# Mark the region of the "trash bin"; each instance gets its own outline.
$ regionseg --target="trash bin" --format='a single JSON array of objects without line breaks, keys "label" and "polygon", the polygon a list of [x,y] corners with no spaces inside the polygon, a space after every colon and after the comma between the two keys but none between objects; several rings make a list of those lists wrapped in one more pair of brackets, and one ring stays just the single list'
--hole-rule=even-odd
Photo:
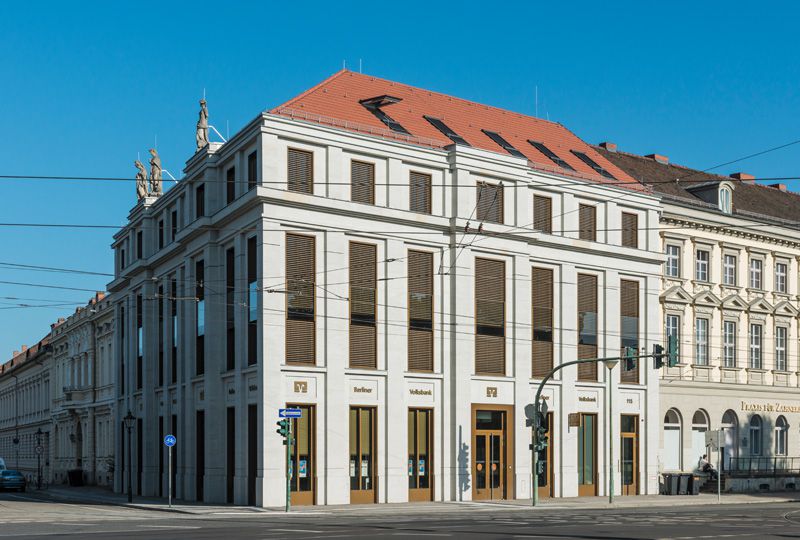
[{"label": "trash bin", "polygon": [[690,480],[689,491],[689,495],[699,495],[701,483],[700,477],[696,475],[691,475]]},{"label": "trash bin", "polygon": [[677,494],[680,495],[687,495],[689,492],[689,482],[692,475],[688,474],[679,474],[679,482]]},{"label": "trash bin", "polygon": [[67,471],[68,477],[69,487],[79,487],[83,486],[83,471],[80,469],[75,469]]},{"label": "trash bin", "polygon": [[664,474],[663,476],[664,480],[663,493],[665,495],[678,495],[678,475],[672,474]]}]

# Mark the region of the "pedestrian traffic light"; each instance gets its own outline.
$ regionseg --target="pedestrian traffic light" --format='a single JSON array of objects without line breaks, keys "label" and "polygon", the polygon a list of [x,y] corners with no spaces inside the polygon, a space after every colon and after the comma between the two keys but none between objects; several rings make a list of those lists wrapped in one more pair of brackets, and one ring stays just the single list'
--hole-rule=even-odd
[{"label": "pedestrian traffic light", "polygon": [[633,371],[636,367],[636,349],[632,347],[624,347],[623,350],[623,361],[624,359],[623,368],[626,371]]},{"label": "pedestrian traffic light", "polygon": [[547,435],[549,427],[548,424],[548,416],[540,412],[537,412],[536,423],[536,440],[537,442],[535,450],[540,451],[545,449],[548,444]]},{"label": "pedestrian traffic light", "polygon": [[545,462],[541,460],[536,462],[536,472],[539,476],[540,475],[544,474],[546,470],[546,462]]},{"label": "pedestrian traffic light", "polygon": [[664,365],[664,347],[658,344],[653,344],[653,349],[654,369],[661,369]]},{"label": "pedestrian traffic light", "polygon": [[288,440],[290,445],[291,433],[291,424],[289,419],[282,419],[277,422],[278,428],[276,432],[284,438],[283,444],[287,444]]},{"label": "pedestrian traffic light", "polygon": [[675,367],[678,363],[678,343],[677,336],[673,335],[668,337],[667,349],[668,363],[668,367]]}]

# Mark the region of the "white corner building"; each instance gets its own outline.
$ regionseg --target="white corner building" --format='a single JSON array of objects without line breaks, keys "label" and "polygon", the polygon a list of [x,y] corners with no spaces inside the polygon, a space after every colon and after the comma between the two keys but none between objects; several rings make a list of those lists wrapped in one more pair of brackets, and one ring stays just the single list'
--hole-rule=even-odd
[{"label": "white corner building", "polygon": [[[291,422],[296,441],[291,452],[291,497],[293,504],[334,504],[527,498],[531,496],[531,431],[524,414],[542,377],[554,366],[579,358],[618,356],[623,345],[647,351],[662,340],[659,294],[662,262],[658,197],[562,125],[344,70],[283,105],[259,115],[224,144],[210,143],[187,161],[183,178],[159,197],[146,197],[131,210],[127,225],[114,236],[116,278],[109,285],[115,309],[117,462],[115,488],[126,491],[128,436],[122,417],[132,413],[130,464],[134,494],[167,496],[169,463],[162,436],[175,434],[172,484],[179,499],[278,507],[284,503],[287,465],[282,437],[276,432],[279,408],[300,407],[303,417]],[[601,364],[561,370],[543,391],[551,417],[545,472],[540,476],[541,496],[606,495],[609,469],[614,470],[617,494],[657,494],[661,421],[658,375],[648,359],[632,370],[613,369],[613,432],[609,436],[608,374]]]}]

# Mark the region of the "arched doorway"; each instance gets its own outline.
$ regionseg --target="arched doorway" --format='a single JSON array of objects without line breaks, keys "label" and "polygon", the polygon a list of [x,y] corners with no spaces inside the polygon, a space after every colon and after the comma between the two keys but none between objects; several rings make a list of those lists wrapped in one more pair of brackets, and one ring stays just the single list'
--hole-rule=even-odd
[{"label": "arched doorway", "polygon": [[738,454],[738,419],[736,413],[731,410],[727,410],[724,414],[722,420],[721,428],[723,432],[723,447],[721,450],[723,453],[723,461],[722,466],[723,470],[730,470],[732,458],[735,458]]},{"label": "arched doorway", "polygon": [[707,453],[706,451],[705,434],[709,429],[709,420],[707,414],[702,410],[697,410],[694,414],[692,420],[692,456],[691,454],[692,465],[696,465],[702,456]]},{"label": "arched doorway", "polygon": [[79,419],[75,422],[75,434],[74,449],[75,465],[77,469],[81,469],[83,465],[82,461],[83,453],[83,440],[82,425]]},{"label": "arched doorway", "polygon": [[679,413],[674,409],[670,409],[666,414],[664,418],[663,433],[664,449],[663,454],[663,466],[665,471],[677,471],[681,470],[682,447],[681,444],[681,419]]}]

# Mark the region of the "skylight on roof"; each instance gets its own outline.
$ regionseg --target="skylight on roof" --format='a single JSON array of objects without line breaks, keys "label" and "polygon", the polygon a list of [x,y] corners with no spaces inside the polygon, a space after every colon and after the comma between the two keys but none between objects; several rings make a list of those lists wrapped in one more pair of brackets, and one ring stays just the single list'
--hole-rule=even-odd
[{"label": "skylight on roof", "polygon": [[424,115],[423,118],[429,122],[444,135],[453,141],[455,144],[465,146],[471,146],[468,142],[450,128],[442,120],[430,116]]},{"label": "skylight on roof", "polygon": [[557,155],[541,142],[537,142],[532,140],[528,140],[528,142],[553,162],[558,166],[564,169],[571,170],[576,170]]},{"label": "skylight on roof", "polygon": [[484,129],[481,130],[485,134],[510,154],[519,157],[527,159],[526,156],[517,149],[507,141],[498,133]]},{"label": "skylight on roof", "polygon": [[364,99],[359,101],[363,106],[394,132],[410,135],[410,133],[398,122],[385,113],[381,108],[385,106],[400,102],[401,98],[385,95]]},{"label": "skylight on roof", "polygon": [[585,153],[574,150],[570,151],[576,156],[602,176],[610,179],[617,180],[612,174],[593,160],[587,155]]}]

